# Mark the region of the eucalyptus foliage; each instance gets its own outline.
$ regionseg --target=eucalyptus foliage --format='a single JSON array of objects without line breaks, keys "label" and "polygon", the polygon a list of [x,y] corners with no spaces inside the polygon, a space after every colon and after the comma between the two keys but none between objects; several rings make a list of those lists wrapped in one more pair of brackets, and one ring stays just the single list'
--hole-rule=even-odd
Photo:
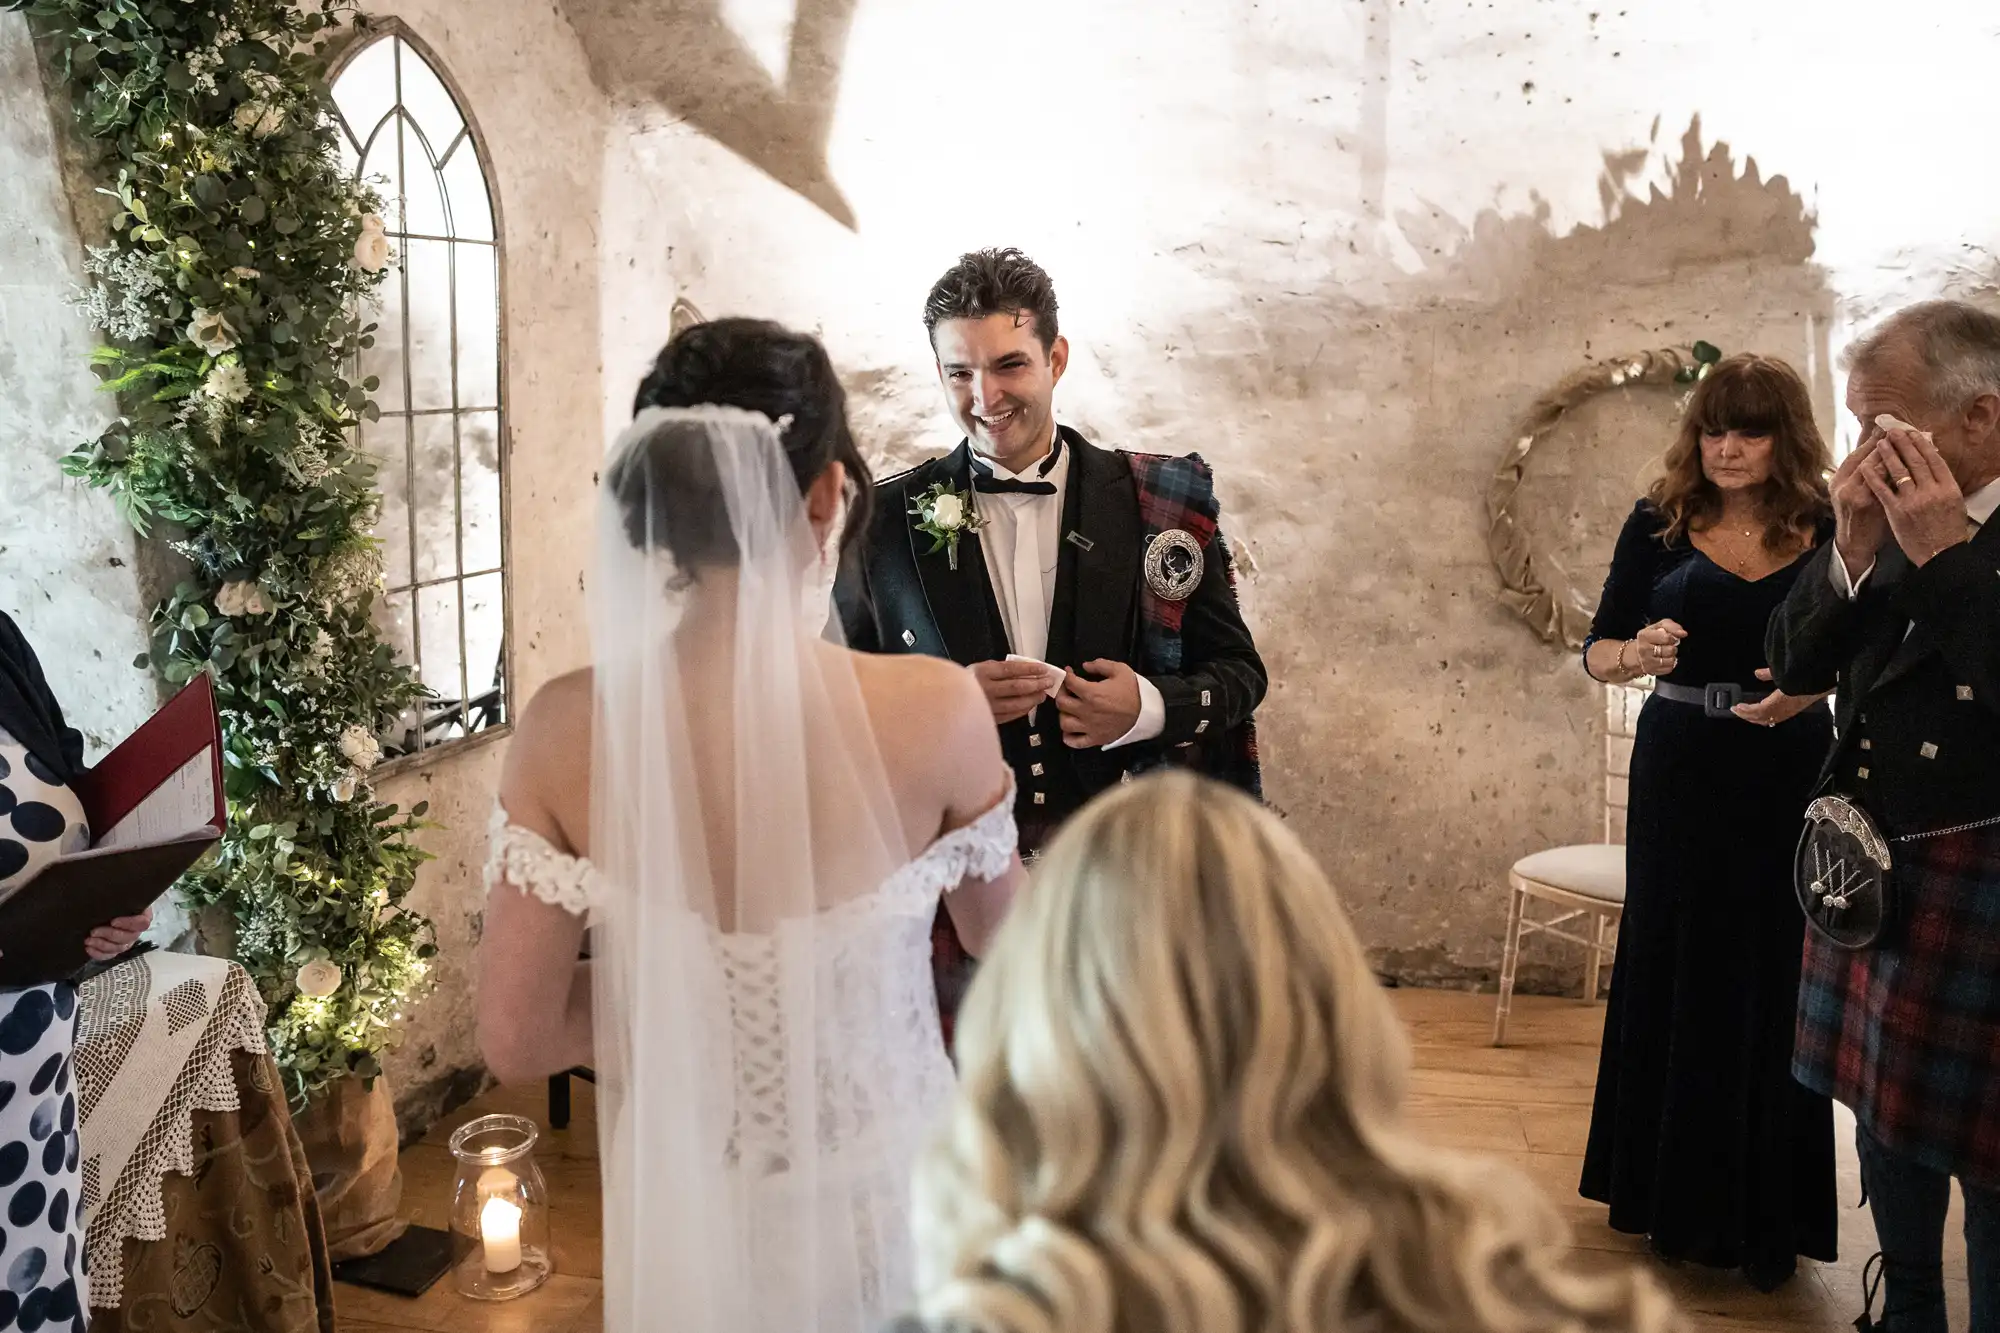
[{"label": "eucalyptus foliage", "polygon": [[235,920],[235,951],[268,1002],[274,1052],[297,1100],[344,1076],[372,1077],[434,949],[429,922],[403,906],[424,855],[410,839],[424,812],[374,803],[368,780],[381,734],[426,693],[378,635],[369,615],[380,581],[373,460],[352,446],[357,417],[374,418],[373,383],[349,380],[359,350],[373,342],[365,315],[387,255],[373,193],[342,170],[325,75],[326,47],[346,6],[267,0],[0,0],[27,14],[91,144],[116,210],[107,244],[90,248],[92,287],[78,298],[108,339],[93,363],[121,411],[112,427],[62,460],[65,471],[107,490],[140,533],[156,533],[187,561],[188,575],[154,611],[151,662],[174,686],[211,672],[222,716],[230,822],[220,850],[180,884],[191,905],[221,905]]}]

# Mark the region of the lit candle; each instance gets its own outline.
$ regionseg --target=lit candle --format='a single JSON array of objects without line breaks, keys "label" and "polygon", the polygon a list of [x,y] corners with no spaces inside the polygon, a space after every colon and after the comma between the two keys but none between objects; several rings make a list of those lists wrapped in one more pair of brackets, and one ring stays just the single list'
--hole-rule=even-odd
[{"label": "lit candle", "polygon": [[486,1200],[480,1211],[480,1224],[485,1270],[491,1273],[508,1273],[519,1267],[522,1261],[520,1230],[522,1210],[518,1204],[504,1197],[494,1196]]}]

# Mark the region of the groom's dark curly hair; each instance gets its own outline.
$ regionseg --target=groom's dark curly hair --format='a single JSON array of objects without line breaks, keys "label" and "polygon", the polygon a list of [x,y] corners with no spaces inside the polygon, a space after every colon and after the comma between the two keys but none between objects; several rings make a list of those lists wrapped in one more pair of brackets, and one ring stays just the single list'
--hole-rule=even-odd
[{"label": "groom's dark curly hair", "polygon": [[[636,393],[633,410],[721,405],[754,410],[783,425],[780,440],[802,493],[835,461],[846,466],[850,505],[842,538],[843,547],[857,539],[868,527],[874,489],[871,473],[852,434],[845,410],[845,393],[826,350],[817,339],[770,321],[733,317],[693,325],[672,338],[659,354]],[[736,543],[711,454],[696,447],[675,454],[672,487],[650,487],[644,482],[661,461],[609,478],[626,509],[627,528],[636,545],[663,539],[683,567],[733,561]],[[659,432],[654,451],[673,448],[670,431]]]},{"label": "groom's dark curly hair", "polygon": [[940,322],[951,319],[982,319],[997,313],[1033,319],[1035,334],[1046,352],[1051,350],[1059,332],[1057,302],[1051,277],[1018,248],[983,249],[964,254],[932,287],[924,306],[924,324],[935,346],[934,331]]}]

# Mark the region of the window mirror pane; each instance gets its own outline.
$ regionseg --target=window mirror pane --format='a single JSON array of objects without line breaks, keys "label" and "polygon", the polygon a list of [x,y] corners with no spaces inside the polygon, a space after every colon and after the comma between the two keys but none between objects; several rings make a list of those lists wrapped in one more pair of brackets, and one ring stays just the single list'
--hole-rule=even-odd
[{"label": "window mirror pane", "polygon": [[417,582],[457,576],[458,518],[456,504],[456,446],[454,438],[455,417],[452,413],[422,414],[412,417],[412,503],[420,517],[417,527],[414,569]]},{"label": "window mirror pane", "polygon": [[465,414],[461,419],[459,446],[460,474],[460,510],[463,522],[463,569],[467,574],[500,567],[502,560],[502,499],[498,413],[487,412]]},{"label": "window mirror pane", "polygon": [[414,50],[398,40],[402,105],[436,157],[442,157],[463,126],[463,121],[451,96],[437,75]]},{"label": "window mirror pane", "polygon": [[451,249],[449,242],[405,239],[402,244],[408,318],[410,407],[418,411],[453,407],[453,319]]},{"label": "window mirror pane", "polygon": [[361,351],[354,375],[380,381],[372,396],[381,415],[355,432],[355,445],[376,461],[380,509],[375,535],[383,550],[385,593],[376,600],[375,618],[385,641],[433,695],[389,727],[382,738],[387,755],[415,754],[507,721],[507,589],[499,283],[500,254],[490,192],[468,119],[422,51],[398,35],[387,35],[352,55],[334,81],[335,100],[343,115],[344,160],[385,194],[383,215],[398,258],[366,320],[377,324],[374,346]]}]

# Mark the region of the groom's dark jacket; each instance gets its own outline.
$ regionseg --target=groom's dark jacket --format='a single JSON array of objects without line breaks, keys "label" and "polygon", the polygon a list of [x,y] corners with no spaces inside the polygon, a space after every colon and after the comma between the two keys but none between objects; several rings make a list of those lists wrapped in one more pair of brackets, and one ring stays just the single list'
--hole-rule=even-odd
[{"label": "groom's dark jacket", "polygon": [[[1098,658],[1127,663],[1161,690],[1166,720],[1160,737],[1108,751],[1068,749],[1053,701],[999,730],[1005,755],[1016,776],[1023,852],[1034,852],[1053,829],[1095,794],[1133,774],[1170,762],[1183,762],[1256,792],[1257,780],[1250,721],[1267,688],[1267,673],[1237,606],[1225,541],[1214,529],[1214,501],[1207,468],[1198,457],[1167,459],[1102,450],[1064,426],[1068,474],[1058,535],[1058,559],[1045,660],[1077,671]],[[1004,658],[1011,651],[976,532],[961,535],[956,565],[913,525],[912,502],[939,482],[971,492],[970,447],[962,442],[955,452],[879,483],[871,529],[845,560],[835,595],[849,646],[863,651],[924,653],[968,665]],[[1169,606],[1149,590],[1143,568],[1153,529],[1166,527],[1205,534],[1201,579],[1186,599]]]}]

